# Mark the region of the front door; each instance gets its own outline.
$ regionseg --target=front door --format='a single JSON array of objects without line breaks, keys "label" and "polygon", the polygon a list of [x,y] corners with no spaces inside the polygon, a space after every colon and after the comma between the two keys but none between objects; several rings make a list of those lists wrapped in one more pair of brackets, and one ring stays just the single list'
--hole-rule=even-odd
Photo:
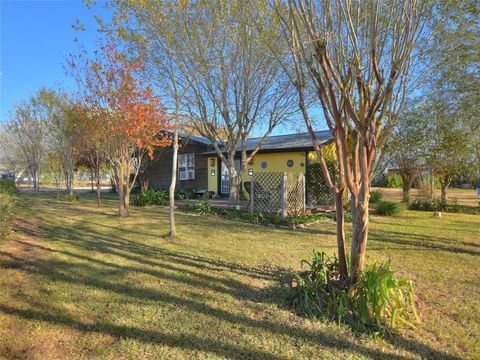
[{"label": "front door", "polygon": [[[224,196],[228,196],[230,192],[230,179],[228,169],[224,162],[221,162],[221,168],[220,189],[220,194]],[[239,169],[240,165],[240,159],[235,159],[235,167],[236,171]]]}]

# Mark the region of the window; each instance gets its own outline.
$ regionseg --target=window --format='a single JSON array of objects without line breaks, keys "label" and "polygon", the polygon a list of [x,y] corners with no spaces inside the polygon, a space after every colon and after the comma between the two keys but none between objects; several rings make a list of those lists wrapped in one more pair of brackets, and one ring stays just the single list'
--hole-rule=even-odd
[{"label": "window", "polygon": [[195,155],[194,153],[190,153],[188,154],[180,154],[178,157],[178,162],[179,180],[184,180],[195,179]]}]

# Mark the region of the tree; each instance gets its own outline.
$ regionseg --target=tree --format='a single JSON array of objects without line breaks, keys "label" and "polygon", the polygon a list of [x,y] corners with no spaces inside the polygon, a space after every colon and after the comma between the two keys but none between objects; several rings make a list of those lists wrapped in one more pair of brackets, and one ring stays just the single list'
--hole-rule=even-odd
[{"label": "tree", "polygon": [[410,190],[415,179],[426,166],[425,155],[425,147],[428,141],[428,137],[425,130],[428,126],[428,119],[425,115],[425,108],[421,106],[415,108],[411,107],[401,113],[390,138],[386,143],[384,151],[388,156],[398,167],[402,181],[402,200],[407,203],[410,201]]},{"label": "tree", "polygon": [[79,137],[78,119],[75,104],[71,103],[66,94],[62,93],[58,93],[52,90],[42,89],[39,94],[48,111],[48,119],[46,123],[46,140],[49,150],[59,158],[65,177],[66,188],[68,195],[73,195],[74,187],[74,171],[78,156],[78,151],[77,144]]},{"label": "tree", "polygon": [[22,170],[22,162],[18,154],[14,151],[15,147],[11,134],[2,126],[0,134],[0,166],[12,172],[15,180],[19,174]]},{"label": "tree", "polygon": [[[121,2],[114,3],[121,19],[129,18],[125,28],[134,29],[131,38],[143,43],[144,56],[151,59],[148,63],[155,68],[158,64],[157,57],[172,59],[174,75],[179,87],[186,91],[179,104],[181,113],[187,114],[199,133],[209,139],[223,163],[227,166],[230,178],[230,204],[238,204],[241,179],[246,165],[258,151],[264,141],[274,128],[288,119],[296,110],[291,89],[278,63],[273,61],[269,53],[269,47],[275,48],[283,46],[278,33],[278,25],[272,21],[272,11],[263,0],[233,2],[221,0],[172,2],[168,1]],[[247,141],[253,132],[258,132],[262,139],[251,152],[247,154]],[[237,150],[240,154],[240,161],[236,164]]]},{"label": "tree", "polygon": [[475,166],[470,167],[470,171],[477,171],[472,175],[480,177],[480,128],[478,120],[479,111],[478,106],[480,99],[480,58],[477,53],[480,46],[480,39],[478,35],[480,31],[480,24],[478,20],[480,9],[478,2],[471,0],[450,1],[440,0],[435,2],[435,20],[432,26],[432,37],[426,48],[425,54],[431,70],[426,82],[427,92],[431,99],[436,99],[442,113],[449,113],[451,117],[448,121],[453,124],[454,131],[464,131],[467,135],[462,142],[462,147],[467,141],[470,145],[471,156],[476,159]]},{"label": "tree", "polygon": [[79,156],[78,164],[84,164],[91,169],[95,182],[97,205],[99,208],[101,205],[101,181],[100,174],[102,165],[107,162],[108,146],[108,140],[109,135],[106,131],[107,127],[102,125],[102,119],[97,116],[84,106],[77,105],[74,110],[75,110],[79,135],[77,140]]},{"label": "tree", "polygon": [[45,128],[49,113],[48,108],[42,98],[42,90],[41,90],[27,100],[21,102],[15,107],[13,119],[6,123],[5,131],[6,135],[9,139],[12,147],[10,151],[17,155],[21,160],[23,167],[32,179],[34,190],[38,191],[40,187],[40,171],[45,159],[46,148],[45,139]]},{"label": "tree", "polygon": [[[370,179],[377,147],[384,142],[396,120],[394,116],[403,102],[396,100],[409,78],[412,53],[423,25],[422,2],[414,0],[369,1],[361,2],[318,0],[289,0],[287,4],[276,0],[277,11],[282,19],[282,30],[289,45],[295,75],[292,79],[298,90],[301,110],[310,133],[313,134],[310,117],[303,101],[306,88],[312,88],[323,111],[324,118],[335,140],[340,176],[336,186],[328,179],[329,186],[339,195],[347,185],[351,195],[352,227],[350,286],[354,287],[364,264],[368,234],[369,214]],[[346,258],[343,239],[338,235],[339,262]],[[312,140],[322,163],[322,154],[313,135]],[[341,278],[346,278],[346,264],[340,264]],[[328,169],[323,165],[325,177],[329,179]],[[337,231],[344,231],[337,223]]]},{"label": "tree", "polygon": [[462,121],[452,121],[457,112],[450,113],[447,106],[440,102],[432,100],[431,109],[429,116],[433,116],[437,121],[431,123],[428,129],[427,162],[431,168],[433,173],[439,180],[441,187],[441,201],[447,202],[447,190],[451,183],[469,168],[472,162],[471,149],[471,136],[462,125]]},{"label": "tree", "polygon": [[152,157],[156,147],[170,146],[171,141],[166,132],[160,132],[169,129],[169,125],[162,109],[159,97],[154,95],[152,90],[142,78],[138,76],[144,64],[141,59],[128,59],[126,55],[120,51],[114,41],[110,39],[105,46],[101,47],[98,57],[94,60],[84,60],[80,56],[78,59],[72,58],[70,62],[71,67],[74,71],[84,104],[92,115],[101,121],[104,133],[108,134],[107,143],[108,152],[107,157],[112,168],[119,194],[119,216],[124,217],[129,216],[129,201],[130,193],[134,185],[144,156]]}]

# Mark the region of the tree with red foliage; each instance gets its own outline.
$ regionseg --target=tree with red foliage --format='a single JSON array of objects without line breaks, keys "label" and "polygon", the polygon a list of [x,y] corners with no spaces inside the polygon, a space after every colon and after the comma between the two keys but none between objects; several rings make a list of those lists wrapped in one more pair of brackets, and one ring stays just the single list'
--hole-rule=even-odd
[{"label": "tree with red foliage", "polygon": [[113,169],[113,174],[119,195],[119,216],[124,217],[129,216],[129,203],[130,193],[134,185],[143,159],[146,154],[152,159],[155,148],[160,147],[171,146],[171,139],[167,134],[171,127],[162,107],[159,98],[139,75],[143,67],[143,63],[141,59],[132,60],[120,51],[114,41],[110,40],[106,45],[101,47],[99,56],[95,60],[85,59],[80,56],[69,63],[74,70],[84,104],[94,121],[98,122],[98,126],[105,137],[105,144],[107,149],[106,156]]}]

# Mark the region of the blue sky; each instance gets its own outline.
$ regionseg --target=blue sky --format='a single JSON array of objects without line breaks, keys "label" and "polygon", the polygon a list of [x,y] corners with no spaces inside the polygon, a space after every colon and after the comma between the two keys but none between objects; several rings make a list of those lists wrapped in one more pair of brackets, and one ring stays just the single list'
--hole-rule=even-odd
[{"label": "blue sky", "polygon": [[[81,44],[88,50],[92,50],[96,47],[98,35],[97,30],[98,26],[93,15],[97,15],[109,21],[111,12],[102,5],[102,1],[98,1],[94,9],[88,9],[82,0],[0,0],[0,122],[9,119],[14,103],[27,98],[41,87],[71,89],[74,85],[73,80],[65,74],[63,65],[69,53],[78,52]],[[303,121],[275,129],[274,134],[302,131],[306,131]],[[85,31],[79,32],[71,28],[77,19],[85,26]]]},{"label": "blue sky", "polygon": [[[69,53],[77,51],[79,45],[73,40],[77,38],[88,50],[96,45],[97,27],[93,15],[97,14],[103,17],[107,17],[109,12],[100,6],[96,6],[94,10],[88,10],[81,0],[34,0],[30,1],[16,0],[0,0],[0,47],[0,95],[1,99],[0,116],[0,121],[8,119],[13,103],[25,98],[43,86],[50,87],[67,86],[72,85],[72,80],[66,76],[62,65]],[[85,25],[86,31],[80,32],[75,31],[72,27],[77,18]]]}]

